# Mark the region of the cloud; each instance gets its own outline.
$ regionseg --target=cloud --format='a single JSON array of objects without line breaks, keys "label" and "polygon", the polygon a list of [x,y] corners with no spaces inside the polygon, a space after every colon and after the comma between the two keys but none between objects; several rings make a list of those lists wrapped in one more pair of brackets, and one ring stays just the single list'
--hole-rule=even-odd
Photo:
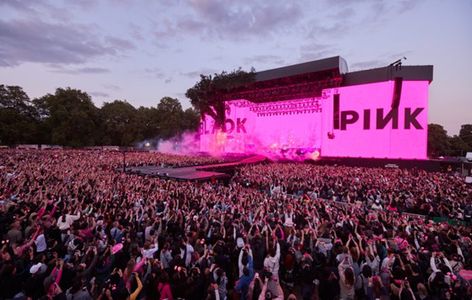
[{"label": "cloud", "polygon": [[333,9],[337,8],[342,10],[348,8],[352,8],[353,6],[364,5],[370,6],[370,8],[374,8],[378,11],[384,11],[388,9],[392,9],[396,12],[404,12],[412,9],[418,4],[419,4],[425,0],[399,0],[395,1],[387,0],[341,0],[334,1],[330,0],[325,0],[325,5]]},{"label": "cloud", "polygon": [[397,12],[402,13],[409,11],[415,8],[421,1],[417,0],[414,1],[410,0],[403,0],[405,1],[400,1],[400,3],[398,5]]},{"label": "cloud", "polygon": [[[327,0],[322,5],[319,14],[307,21],[304,27],[308,38],[313,38],[321,36],[328,38],[335,36],[343,36],[347,35],[355,29],[360,29],[365,30],[373,27],[380,26],[386,21],[390,19],[413,9],[422,1],[418,0],[407,0],[399,1],[377,0],[360,0],[356,1],[348,0],[339,0],[335,1]],[[328,11],[328,13],[323,12],[323,10]]]},{"label": "cloud", "polygon": [[311,21],[307,28],[309,28],[307,37],[311,39],[317,37],[322,36],[326,37],[339,36],[347,34],[353,25],[351,21],[347,19],[342,20],[344,21],[337,21],[329,25],[324,23],[320,23],[316,20]]},{"label": "cloud", "polygon": [[330,18],[336,20],[344,20],[349,19],[355,16],[355,11],[352,7],[346,6],[347,7],[343,7],[339,10],[333,14],[328,16]]},{"label": "cloud", "polygon": [[[158,41],[157,45],[162,48],[164,39],[176,39],[196,36],[202,40],[215,39],[237,41],[259,38],[270,39],[282,35],[302,33],[308,38],[314,38],[321,35],[325,38],[349,34],[353,28],[375,26],[378,22],[389,18],[412,9],[417,5],[416,1],[410,0],[395,1],[377,0],[365,0],[355,1],[347,0],[316,2],[301,0],[297,1],[275,0],[268,1],[264,0],[189,0],[186,6],[176,4],[169,8],[173,13],[162,17],[157,21],[153,21],[153,32]],[[309,10],[317,13],[308,14]]]},{"label": "cloud", "polygon": [[130,49],[131,45],[127,43],[122,39],[109,37],[103,40],[94,33],[93,27],[75,24],[66,24],[48,23],[38,19],[17,20],[4,21],[0,20],[0,66],[15,66],[25,62],[29,62],[55,64],[79,64],[84,63],[93,58],[108,55],[117,55],[124,51]]},{"label": "cloud", "polygon": [[413,9],[423,1],[418,0],[414,0],[392,1],[377,1],[371,0],[371,7],[374,13],[379,15],[377,16],[393,15],[399,13],[404,13]]},{"label": "cloud", "polygon": [[104,98],[108,98],[110,95],[108,93],[102,92],[89,92],[90,95],[95,97]]},{"label": "cloud", "polygon": [[423,1],[419,0],[414,0],[392,1],[379,1],[371,0],[366,2],[368,3],[366,9],[366,17],[360,21],[361,24],[366,22],[370,24],[370,26],[376,26],[392,18],[396,17],[400,14],[403,14],[413,9]]},{"label": "cloud", "polygon": [[300,49],[300,56],[299,61],[301,62],[305,62],[333,56],[339,55],[338,52],[339,50],[333,46],[329,44],[325,44],[319,43],[313,42],[315,43],[306,44],[301,46]]},{"label": "cloud", "polygon": [[385,66],[384,62],[380,61],[382,60],[375,59],[373,60],[362,61],[355,63],[354,63],[349,66],[349,70],[351,71],[355,71],[359,70],[377,68],[375,67]]},{"label": "cloud", "polygon": [[77,6],[84,10],[89,10],[92,8],[93,8],[98,5],[98,2],[95,0],[75,0],[70,2],[70,4]]},{"label": "cloud", "polygon": [[143,30],[140,26],[134,23],[130,22],[128,27],[131,35],[135,40],[144,41],[144,38],[142,34]]},{"label": "cloud", "polygon": [[189,32],[201,32],[206,28],[206,24],[202,21],[196,20],[189,17],[187,17],[182,19],[177,22],[177,28],[184,31]]},{"label": "cloud", "polygon": [[166,38],[176,38],[186,35],[197,34],[202,38],[207,38],[227,40],[239,40],[254,37],[269,37],[278,32],[285,33],[292,30],[302,18],[304,1],[296,1],[274,0],[269,1],[261,0],[242,1],[224,0],[190,0],[187,7],[191,8],[183,13],[178,15],[178,17],[161,19],[155,27],[154,35],[159,39]]},{"label": "cloud", "polygon": [[198,79],[200,75],[201,74],[205,75],[209,75],[219,72],[215,69],[208,68],[204,68],[202,69],[189,72],[181,72],[180,74],[184,76],[189,78],[193,78]]},{"label": "cloud", "polygon": [[167,75],[160,70],[161,69],[155,68],[146,68],[145,70],[146,74],[151,75],[151,76],[160,79],[162,79]]},{"label": "cloud", "polygon": [[8,0],[4,1],[0,1],[0,7],[8,8],[33,14],[38,12],[33,7],[34,4],[41,4],[41,1],[37,1],[37,3],[33,3],[25,1],[17,0]]},{"label": "cloud", "polygon": [[284,29],[288,29],[295,26],[301,18],[303,14],[303,1],[297,1],[273,0],[271,1],[257,0],[245,2],[226,0],[215,1],[201,0],[199,1],[192,1],[193,7],[199,16],[204,20],[208,20],[211,26],[211,30],[221,38],[228,36],[232,38],[236,35],[259,36],[273,33]]},{"label": "cloud", "polygon": [[159,20],[159,22],[153,22],[152,28],[153,27],[155,27],[154,34],[157,39],[160,40],[160,39],[169,37],[176,36],[177,32],[176,24],[171,20],[167,18],[164,18]]},{"label": "cloud", "polygon": [[279,56],[275,55],[257,55],[250,57],[246,57],[244,60],[244,64],[248,65],[257,64],[271,64],[280,65],[284,64],[284,60]]},{"label": "cloud", "polygon": [[69,20],[73,17],[72,13],[68,10],[64,9],[53,4],[47,0],[37,0],[33,1],[19,0],[4,0],[0,2],[0,8],[5,7],[2,10],[8,11],[9,10],[24,17],[32,18],[36,18],[38,16],[46,16],[49,18],[47,19],[65,21]]},{"label": "cloud", "polygon": [[134,44],[133,43],[129,41],[124,39],[111,36],[107,36],[105,40],[109,46],[117,49],[126,50],[131,50],[136,48]]},{"label": "cloud", "polygon": [[160,40],[173,37],[177,37],[183,34],[189,35],[190,34],[204,34],[206,31],[207,25],[205,22],[197,20],[197,19],[190,15],[183,15],[176,19],[165,18],[157,22],[153,22],[153,27],[157,29],[154,30],[154,35]]},{"label": "cloud", "polygon": [[164,82],[167,84],[171,83],[172,82],[172,78],[167,78],[167,80],[166,78]]},{"label": "cloud", "polygon": [[110,71],[109,69],[97,67],[86,67],[71,69],[67,69],[57,66],[54,65],[55,69],[51,71],[56,73],[73,74],[98,74],[109,73]]},{"label": "cloud", "polygon": [[113,90],[117,91],[121,90],[121,87],[118,86],[113,84],[103,84],[103,87],[108,90]]}]

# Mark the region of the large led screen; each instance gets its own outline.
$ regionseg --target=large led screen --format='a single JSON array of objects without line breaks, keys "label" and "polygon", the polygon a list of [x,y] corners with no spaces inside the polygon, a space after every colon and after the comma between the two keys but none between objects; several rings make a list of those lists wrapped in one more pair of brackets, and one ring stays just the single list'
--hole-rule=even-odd
[{"label": "large led screen", "polygon": [[277,158],[302,159],[320,155],[334,157],[357,157],[426,159],[427,135],[428,81],[404,81],[402,85],[400,101],[393,104],[394,81],[323,90],[322,97],[263,103],[255,103],[244,100],[226,101],[226,117],[225,130],[221,131],[215,129],[214,121],[209,115],[202,118],[200,136],[200,151],[220,154],[227,153],[256,153]]},{"label": "large led screen", "polygon": [[[322,156],[347,157],[400,158],[405,159],[425,159],[427,154],[427,137],[428,81],[403,81],[400,100],[396,108],[392,101],[394,88],[394,81],[344,87],[331,90],[330,97],[323,102]],[[334,110],[338,104],[338,110]]]},{"label": "large led screen", "polygon": [[230,101],[226,102],[226,121],[224,133],[216,130],[214,121],[211,117],[207,116],[202,120],[200,140],[201,146],[200,150],[204,152],[217,153],[256,153],[271,156],[279,156],[289,158],[296,152],[300,155],[300,151],[320,149],[322,140],[321,133],[322,119],[321,98],[309,98],[258,104],[243,100]]}]

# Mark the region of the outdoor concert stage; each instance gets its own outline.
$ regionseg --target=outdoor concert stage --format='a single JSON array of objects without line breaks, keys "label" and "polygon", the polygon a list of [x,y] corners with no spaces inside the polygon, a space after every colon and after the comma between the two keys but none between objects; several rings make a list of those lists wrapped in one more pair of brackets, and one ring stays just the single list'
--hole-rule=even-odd
[{"label": "outdoor concert stage", "polygon": [[422,160],[427,159],[427,141],[429,85],[433,78],[433,66],[405,66],[400,59],[388,66],[373,69],[349,72],[345,60],[338,56],[320,60],[263,71],[255,73],[254,81],[229,90],[223,90],[215,94],[211,109],[202,117],[200,131],[200,151],[219,154],[232,153],[256,153],[273,159],[292,160],[317,159],[321,157],[337,157]]},{"label": "outdoor concert stage", "polygon": [[236,167],[244,165],[262,163],[268,160],[265,156],[255,155],[238,161],[216,164],[212,164],[200,166],[180,167],[167,167],[151,166],[129,167],[127,168],[127,172],[133,173],[145,176],[160,177],[160,178],[180,180],[202,181],[213,180],[222,180],[229,179],[232,173]]}]

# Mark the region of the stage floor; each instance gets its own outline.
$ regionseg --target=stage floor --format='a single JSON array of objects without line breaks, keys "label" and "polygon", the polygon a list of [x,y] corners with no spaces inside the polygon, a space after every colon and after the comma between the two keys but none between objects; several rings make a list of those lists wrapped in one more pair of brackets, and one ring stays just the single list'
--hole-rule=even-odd
[{"label": "stage floor", "polygon": [[223,178],[229,175],[224,173],[216,172],[200,171],[193,167],[169,168],[163,168],[155,166],[144,166],[140,167],[128,167],[127,170],[129,172],[137,173],[141,175],[165,177],[177,179],[188,180],[206,180],[214,178]]},{"label": "stage floor", "polygon": [[191,180],[202,181],[214,179],[223,179],[231,177],[227,172],[241,165],[250,164],[261,163],[267,160],[266,157],[257,155],[234,162],[196,166],[186,167],[169,167],[149,166],[127,167],[127,172],[134,173],[145,176],[150,176],[180,180]]}]

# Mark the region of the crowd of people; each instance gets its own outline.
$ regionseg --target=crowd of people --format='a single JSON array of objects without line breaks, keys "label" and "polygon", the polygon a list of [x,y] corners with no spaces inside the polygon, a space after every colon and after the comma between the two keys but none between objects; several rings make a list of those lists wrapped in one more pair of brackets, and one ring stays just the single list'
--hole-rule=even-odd
[{"label": "crowd of people", "polygon": [[120,157],[122,160],[124,155],[124,163],[128,166],[159,165],[165,167],[178,167],[202,165],[220,163],[226,161],[222,158],[209,156],[196,156],[182,155],[153,152],[151,156],[148,151],[132,151],[126,152],[110,151],[105,153],[107,154],[101,156],[101,160],[104,160],[107,165],[117,166]]},{"label": "crowd of people", "polygon": [[[472,226],[467,223],[472,199],[472,188],[456,175],[415,171],[271,163],[241,167],[229,183],[209,182],[181,182],[122,173],[117,170],[123,162],[121,153],[76,150],[36,151],[0,150],[0,234],[2,238],[0,253],[0,299],[339,299],[470,299],[472,295]],[[172,156],[154,153],[127,153],[127,165],[151,163],[184,166],[211,162],[210,158]],[[461,220],[458,224],[434,223],[429,217],[442,216]]]},{"label": "crowd of people", "polygon": [[289,194],[301,195],[308,194],[315,198],[330,199],[347,203],[362,203],[373,209],[386,209],[390,211],[408,212],[435,217],[445,217],[460,220],[470,219],[472,212],[472,202],[471,187],[459,176],[449,173],[433,173],[420,170],[412,170],[393,168],[363,168],[331,166],[322,166],[310,164],[303,164],[287,163],[275,165],[256,165],[243,167],[235,178],[240,183],[253,186],[266,191],[282,191]]}]

